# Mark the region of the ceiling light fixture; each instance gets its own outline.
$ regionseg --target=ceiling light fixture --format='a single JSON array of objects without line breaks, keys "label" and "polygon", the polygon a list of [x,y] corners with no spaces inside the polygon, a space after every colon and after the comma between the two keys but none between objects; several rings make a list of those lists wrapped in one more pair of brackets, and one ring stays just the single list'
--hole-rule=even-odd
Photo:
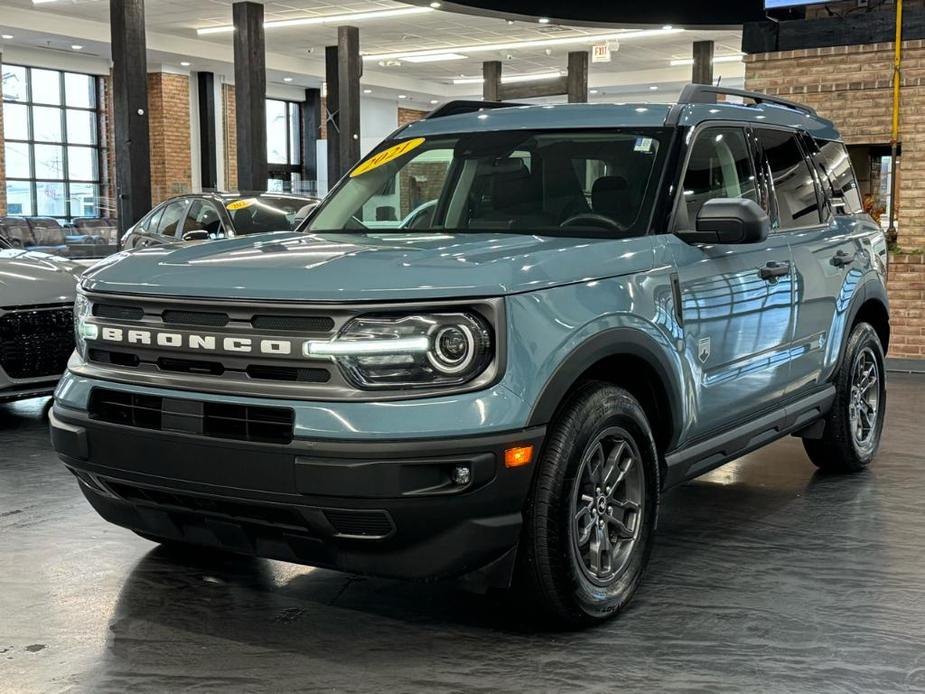
[{"label": "ceiling light fixture", "polygon": [[[501,82],[506,84],[513,83],[528,82],[555,79],[561,77],[561,73],[557,71],[555,72],[550,72],[502,76]],[[480,77],[469,78],[462,78],[454,79],[452,83],[455,85],[478,84],[482,84],[485,80]]]},{"label": "ceiling light fixture", "polygon": [[[340,14],[267,21],[263,25],[265,29],[310,25],[342,23],[348,23],[357,21],[381,19],[393,17],[402,17],[410,15],[425,13],[434,11],[431,7],[407,7],[394,9]],[[203,35],[223,33],[229,33],[234,31],[234,25],[223,25],[219,26],[200,28],[196,30],[198,35]]]},{"label": "ceiling light fixture", "polygon": [[[744,56],[745,55],[740,53],[731,55],[719,56],[714,57],[712,63],[724,63],[741,62]],[[669,61],[671,66],[687,66],[695,64],[692,58],[690,59],[677,59]]]},{"label": "ceiling light fixture", "polygon": [[439,100],[437,99],[431,99],[430,102],[431,105],[434,105],[439,103]]},{"label": "ceiling light fixture", "polygon": [[33,0],[33,4],[46,4],[57,1],[55,0]]},{"label": "ceiling light fixture", "polygon": [[588,92],[592,95],[597,95],[599,92],[600,91],[596,89],[592,89]]},{"label": "ceiling light fixture", "polygon": [[548,24],[550,23],[550,19],[546,17],[542,17],[537,20],[541,24]]},{"label": "ceiling light fixture", "polygon": [[285,77],[284,76],[283,81],[288,83],[293,81],[293,78],[291,77]]},{"label": "ceiling light fixture", "polygon": [[14,36],[10,34],[2,34],[0,37],[1,38],[4,40],[9,40],[14,38]]},{"label": "ceiling light fixture", "polygon": [[370,94],[372,93],[372,89],[366,88],[367,89],[363,89],[363,93],[366,94]]},{"label": "ceiling light fixture", "polygon": [[400,94],[396,97],[399,99],[407,99],[407,95],[403,94]]},{"label": "ceiling light fixture", "polygon": [[180,65],[184,67],[188,67],[192,64],[190,62],[186,61],[182,61],[181,60]]},{"label": "ceiling light fixture", "polygon": [[660,88],[656,85],[652,85],[648,88],[652,91],[655,91],[659,89]]},{"label": "ceiling light fixture", "polygon": [[405,58],[406,62],[413,63],[424,63],[450,61],[455,60],[466,59],[468,56],[457,53],[444,53],[442,54],[416,56],[410,56]]},{"label": "ceiling light fixture", "polygon": [[437,9],[442,6],[440,2],[431,2],[428,6],[434,9]]},{"label": "ceiling light fixture", "polygon": [[74,44],[70,46],[72,50],[79,51],[83,49],[83,47],[82,45]]},{"label": "ceiling light fixture", "polygon": [[[663,29],[631,30],[601,34],[588,34],[559,38],[516,41],[501,43],[480,44],[463,46],[454,46],[451,50],[464,54],[494,52],[508,50],[538,48],[554,46],[581,44],[588,45],[608,40],[617,40],[622,41],[643,38],[664,36],[683,32],[683,29],[673,28],[669,30]],[[431,49],[414,49],[397,52],[374,54],[363,54],[363,61],[375,61],[401,58],[405,59],[416,56],[434,55],[447,53],[447,47]]]}]

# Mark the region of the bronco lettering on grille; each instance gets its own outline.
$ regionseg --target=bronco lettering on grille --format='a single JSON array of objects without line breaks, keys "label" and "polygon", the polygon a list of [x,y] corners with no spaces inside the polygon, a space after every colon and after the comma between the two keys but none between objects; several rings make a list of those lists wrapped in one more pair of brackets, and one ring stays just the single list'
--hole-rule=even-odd
[{"label": "bronco lettering on grille", "polygon": [[126,329],[115,327],[102,327],[99,331],[100,341],[133,345],[152,346],[197,351],[271,355],[276,356],[287,356],[294,353],[292,341],[284,339],[268,339],[238,336],[230,336],[169,332],[152,330]]}]

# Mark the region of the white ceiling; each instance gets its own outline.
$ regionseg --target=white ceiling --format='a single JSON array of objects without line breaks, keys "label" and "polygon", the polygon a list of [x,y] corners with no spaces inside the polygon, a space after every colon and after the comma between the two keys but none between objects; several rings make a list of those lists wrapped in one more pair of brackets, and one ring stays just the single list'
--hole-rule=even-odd
[{"label": "white ceiling", "polygon": [[[357,21],[363,54],[394,53],[426,49],[444,49],[465,54],[461,47],[476,45],[600,35],[623,29],[559,26],[440,11]],[[399,65],[382,65],[377,61],[365,60],[363,86],[381,96],[407,95],[404,104],[429,106],[429,100],[480,94],[480,85],[453,85],[453,78],[480,76],[483,60],[502,60],[504,75],[539,73],[565,69],[567,52],[591,48],[592,37],[585,42],[565,46],[521,48],[475,52],[466,59],[414,64],[398,58]],[[597,90],[592,99],[643,97],[654,100],[669,100],[689,77],[690,66],[670,66],[672,59],[690,58],[693,40],[714,39],[718,56],[739,53],[741,31],[689,30],[622,40],[610,63],[591,64],[590,85]],[[32,0],[0,0],[0,33],[14,34],[13,39],[0,42],[7,61],[19,51],[46,51],[58,61],[69,61],[74,43],[83,46],[79,54],[109,60],[109,0],[60,0],[33,5]],[[198,35],[196,29],[231,24],[231,2],[224,0],[147,0],[145,8],[150,68],[163,65],[166,69],[213,70],[233,82],[232,33]],[[319,24],[266,29],[268,80],[280,89],[318,85],[323,78],[324,46],[336,43],[336,26]],[[385,0],[290,0],[286,2],[264,2],[266,21],[407,8],[407,4]],[[744,72],[741,62],[716,64],[716,72],[727,84],[740,86]],[[180,61],[192,63],[186,68],[179,65]]]}]

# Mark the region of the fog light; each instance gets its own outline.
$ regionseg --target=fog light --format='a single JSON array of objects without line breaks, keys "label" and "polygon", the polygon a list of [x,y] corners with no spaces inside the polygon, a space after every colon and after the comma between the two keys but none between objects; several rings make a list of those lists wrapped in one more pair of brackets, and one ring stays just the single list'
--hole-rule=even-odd
[{"label": "fog light", "polygon": [[462,486],[470,484],[471,478],[471,472],[468,466],[458,465],[453,469],[452,478],[454,484]]}]

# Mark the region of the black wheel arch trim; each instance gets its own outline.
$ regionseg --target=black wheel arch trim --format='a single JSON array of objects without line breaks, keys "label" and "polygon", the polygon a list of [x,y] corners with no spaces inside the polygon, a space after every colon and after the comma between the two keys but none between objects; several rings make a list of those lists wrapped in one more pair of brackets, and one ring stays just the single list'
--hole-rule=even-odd
[{"label": "black wheel arch trim", "polygon": [[530,414],[527,427],[544,425],[550,422],[567,394],[578,381],[582,374],[602,359],[623,356],[635,357],[644,360],[658,375],[667,398],[672,422],[672,431],[668,451],[678,437],[679,423],[683,421],[680,378],[665,353],[667,348],[642,330],[629,327],[617,327],[601,331],[576,347],[558,367],[544,386]]},{"label": "black wheel arch trim", "polygon": [[[872,300],[880,303],[889,318],[889,302],[887,290],[884,283],[875,278],[868,278],[861,283],[855,292],[849,304],[845,329],[841,342],[835,373],[841,365],[845,357],[852,328],[862,307]],[[887,350],[887,345],[883,345],[884,357]]]}]

